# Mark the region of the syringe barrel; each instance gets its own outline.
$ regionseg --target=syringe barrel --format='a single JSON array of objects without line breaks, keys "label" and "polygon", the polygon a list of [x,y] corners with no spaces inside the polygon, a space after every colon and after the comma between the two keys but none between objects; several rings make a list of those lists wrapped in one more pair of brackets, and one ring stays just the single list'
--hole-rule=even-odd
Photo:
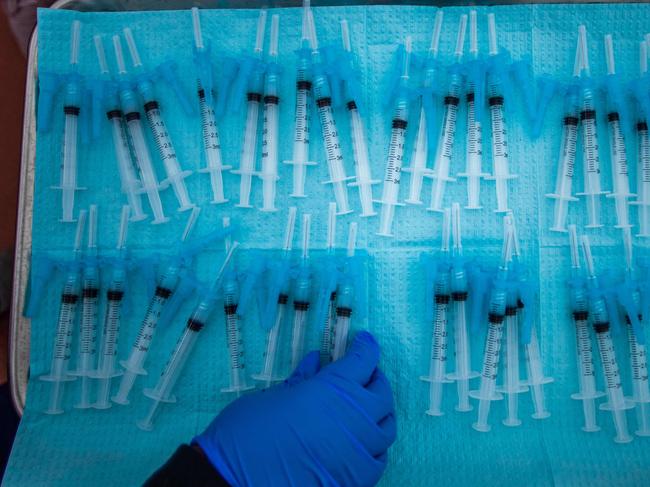
[{"label": "syringe barrel", "polygon": [[79,296],[79,277],[77,273],[72,271],[67,273],[66,279],[61,297],[61,301],[58,318],[57,327],[53,348],[50,371],[46,378],[52,380],[66,380],[68,377],[68,366],[71,353],[71,345],[75,319]]},{"label": "syringe barrel", "polygon": [[325,73],[322,65],[316,64],[313,68],[313,87],[316,101],[326,98],[331,98],[332,95],[327,77]]},{"label": "syringe barrel", "polygon": [[116,373],[114,369],[121,318],[121,313],[124,294],[124,287],[126,276],[125,268],[117,268],[113,270],[113,275],[106,294],[107,298],[106,308],[102,332],[102,339],[100,347],[100,353],[98,361],[98,376],[105,378],[110,377]]},{"label": "syringe barrel", "polygon": [[336,294],[336,311],[337,315],[344,315],[349,316],[352,311],[353,306],[354,302],[354,287],[350,281],[346,281],[337,287]]},{"label": "syringe barrel", "polygon": [[77,108],[77,116],[82,103],[82,98],[83,92],[81,84],[81,77],[75,73],[68,73],[64,89],[64,110],[66,114],[68,113],[67,108]]},{"label": "syringe barrel", "polygon": [[311,60],[310,62],[311,53],[309,49],[305,48],[302,48],[297,51],[298,60],[297,61],[296,78],[298,82],[310,80],[312,75],[311,70]]}]

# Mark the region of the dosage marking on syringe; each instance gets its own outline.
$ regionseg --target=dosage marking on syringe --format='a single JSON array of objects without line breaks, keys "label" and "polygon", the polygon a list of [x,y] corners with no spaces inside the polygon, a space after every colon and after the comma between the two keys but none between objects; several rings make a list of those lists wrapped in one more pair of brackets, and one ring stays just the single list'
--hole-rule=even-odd
[{"label": "dosage marking on syringe", "polygon": [[115,118],[121,118],[122,116],[122,111],[118,109],[114,109],[116,110],[111,110],[106,113],[108,119],[111,120]]},{"label": "dosage marking on syringe", "polygon": [[563,120],[563,125],[568,126],[577,126],[579,121],[577,117],[570,116],[566,116]]},{"label": "dosage marking on syringe", "polygon": [[303,81],[297,81],[296,86],[298,90],[311,90],[312,85],[313,84],[309,81],[301,80]]},{"label": "dosage marking on syringe", "polygon": [[392,122],[392,128],[395,129],[406,129],[408,124],[407,121],[400,119],[393,119]]},{"label": "dosage marking on syringe", "polygon": [[99,292],[98,288],[85,288],[82,290],[82,294],[83,298],[97,298],[99,293]]},{"label": "dosage marking on syringe", "polygon": [[158,286],[157,286],[155,290],[155,296],[161,297],[166,299],[170,297],[172,293],[172,290]]},{"label": "dosage marking on syringe", "polygon": [[580,120],[582,121],[587,120],[591,120],[596,118],[596,114],[595,110],[585,110],[580,113]]},{"label": "dosage marking on syringe", "polygon": [[191,330],[192,331],[198,332],[199,331],[204,327],[204,323],[190,318],[187,323],[187,328]]},{"label": "dosage marking on syringe", "polygon": [[73,106],[64,106],[63,110],[65,115],[79,115],[80,109],[79,107]]},{"label": "dosage marking on syringe", "polygon": [[279,97],[277,96],[271,95],[268,95],[264,96],[264,103],[267,104],[271,104],[278,105],[279,103]]},{"label": "dosage marking on syringe", "polygon": [[594,329],[596,333],[604,333],[610,330],[610,323],[608,322],[598,322],[593,324]]},{"label": "dosage marking on syringe", "polygon": [[331,98],[329,97],[326,97],[316,100],[317,107],[319,107],[319,108],[331,106]]},{"label": "dosage marking on syringe", "polygon": [[451,105],[455,106],[459,105],[459,103],[460,101],[458,97],[449,95],[444,97],[444,104],[447,105]]},{"label": "dosage marking on syringe", "polygon": [[256,93],[251,92],[247,93],[247,101],[259,102],[262,100],[262,96],[260,93]]},{"label": "dosage marking on syringe", "polygon": [[493,96],[488,99],[488,102],[489,106],[498,106],[503,105],[504,101],[504,97],[500,96]]},{"label": "dosage marking on syringe", "polygon": [[135,120],[140,120],[141,117],[139,112],[130,112],[125,115],[125,120],[128,122]]},{"label": "dosage marking on syringe", "polygon": [[346,105],[347,109],[350,111],[357,109],[357,106],[355,101],[353,100],[349,101],[348,101]]},{"label": "dosage marking on syringe", "polygon": [[619,121],[620,119],[619,113],[617,112],[612,112],[607,114],[607,118],[608,122]]},{"label": "dosage marking on syringe", "polygon": [[147,113],[148,112],[152,110],[160,108],[159,107],[159,105],[157,101],[153,100],[153,101],[146,102],[144,105],[144,109]]},{"label": "dosage marking on syringe", "polygon": [[61,298],[61,302],[65,304],[74,304],[78,301],[78,296],[75,294],[62,294]]},{"label": "dosage marking on syringe", "polygon": [[124,292],[122,291],[109,290],[108,292],[107,290],[107,299],[110,301],[121,301],[123,298]]}]

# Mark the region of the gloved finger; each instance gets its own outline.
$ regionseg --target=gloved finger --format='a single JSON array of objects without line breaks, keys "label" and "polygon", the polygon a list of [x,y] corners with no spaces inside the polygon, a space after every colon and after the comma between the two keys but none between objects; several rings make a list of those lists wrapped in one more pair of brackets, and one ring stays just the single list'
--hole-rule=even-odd
[{"label": "gloved finger", "polygon": [[330,385],[338,396],[347,398],[366,415],[376,422],[379,421],[394,411],[394,402],[392,390],[387,378],[380,369],[376,368],[373,373],[369,383],[365,387],[360,387],[358,383],[345,381],[332,381],[325,377],[318,377]]},{"label": "gloved finger", "polygon": [[372,335],[366,331],[361,331],[356,335],[352,344],[345,355],[339,360],[330,364],[323,370],[323,374],[350,380],[364,386],[368,383],[378,363],[380,354],[380,349],[378,344]]},{"label": "gloved finger", "polygon": [[388,442],[387,448],[395,442],[397,435],[397,423],[395,414],[391,412],[390,414],[389,414],[378,423],[378,425],[385,435],[386,439]]},{"label": "gloved finger", "polygon": [[311,351],[303,358],[291,375],[285,382],[285,384],[294,385],[309,379],[318,373],[320,369],[320,355],[318,351]]}]

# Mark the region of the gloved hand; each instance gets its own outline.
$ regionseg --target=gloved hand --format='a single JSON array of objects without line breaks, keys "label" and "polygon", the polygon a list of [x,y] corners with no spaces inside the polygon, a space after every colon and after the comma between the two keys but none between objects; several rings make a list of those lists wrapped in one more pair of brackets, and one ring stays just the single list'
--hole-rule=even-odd
[{"label": "gloved hand", "polygon": [[361,331],[355,338],[347,354],[339,360],[326,366],[321,371],[318,351],[309,353],[285,382],[269,389],[241,397],[225,408],[193,442],[199,445],[212,464],[232,486],[249,486],[280,485],[303,487],[315,485],[340,486],[361,486],[374,485],[380,478],[386,466],[388,449],[397,436],[392,390],[386,377],[377,367],[380,353],[379,346],[370,333]]}]

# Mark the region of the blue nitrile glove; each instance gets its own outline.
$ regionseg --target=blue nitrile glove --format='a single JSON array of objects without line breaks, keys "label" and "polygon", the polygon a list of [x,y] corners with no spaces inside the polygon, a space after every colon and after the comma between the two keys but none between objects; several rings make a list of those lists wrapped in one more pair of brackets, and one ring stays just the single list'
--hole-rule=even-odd
[{"label": "blue nitrile glove", "polygon": [[343,358],[320,369],[319,351],[309,353],[285,382],[266,390],[244,396],[227,406],[193,442],[201,447],[208,459],[230,485],[237,487],[276,485],[299,486],[369,486],[378,482],[386,466],[388,448],[396,438],[396,424],[392,391],[386,376],[377,368],[380,352],[379,346],[370,332],[359,332]]}]

